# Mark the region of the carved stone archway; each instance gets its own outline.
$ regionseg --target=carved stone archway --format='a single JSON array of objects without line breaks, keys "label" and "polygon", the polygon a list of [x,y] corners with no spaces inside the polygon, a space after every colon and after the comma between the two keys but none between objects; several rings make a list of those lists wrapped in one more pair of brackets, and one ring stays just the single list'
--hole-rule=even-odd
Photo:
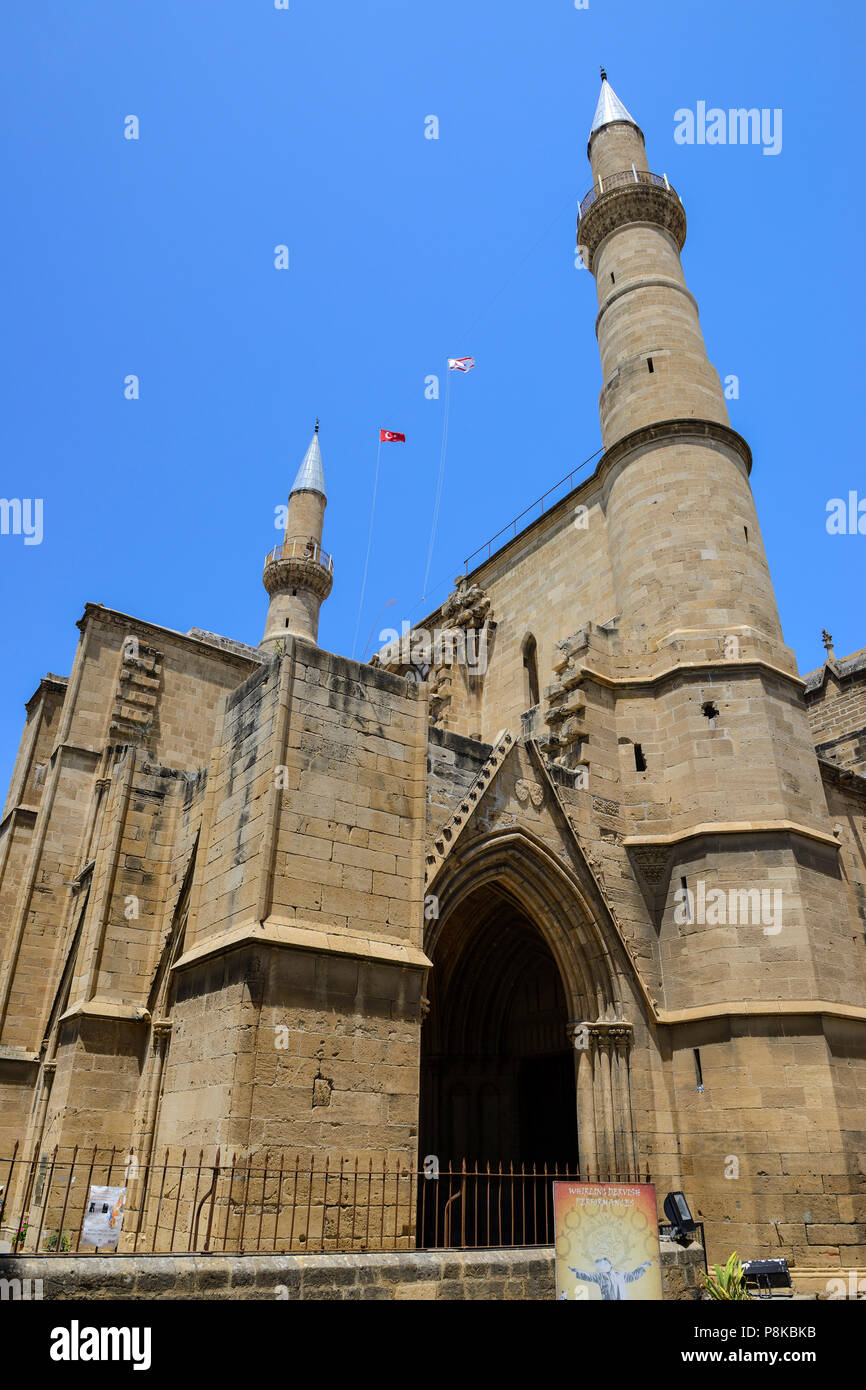
[{"label": "carved stone archway", "polygon": [[[424,949],[434,964],[431,1014],[425,1023],[424,1056],[428,1059],[453,1059],[467,1060],[467,1083],[484,1084],[476,1059],[496,1055],[495,1040],[501,1040],[499,1054],[507,1059],[514,1051],[518,981],[536,980],[549,1005],[538,1013],[537,1028],[549,1030],[538,1046],[552,1057],[556,1050],[549,1033],[555,1013],[551,994],[559,991],[557,1006],[575,1077],[572,1090],[581,1174],[586,1178],[635,1177],[639,1169],[633,1127],[630,1078],[632,1027],[625,1019],[614,942],[607,939],[578,874],[523,828],[513,828],[464,840],[447,859],[429,888],[436,896],[439,915],[428,923]],[[431,1111],[425,1091],[432,1077],[422,1069],[422,1149],[431,1132]],[[485,1136],[482,1120],[465,1132]],[[555,969],[556,985],[548,984],[547,961]],[[514,1146],[527,1153],[525,1135]]]}]

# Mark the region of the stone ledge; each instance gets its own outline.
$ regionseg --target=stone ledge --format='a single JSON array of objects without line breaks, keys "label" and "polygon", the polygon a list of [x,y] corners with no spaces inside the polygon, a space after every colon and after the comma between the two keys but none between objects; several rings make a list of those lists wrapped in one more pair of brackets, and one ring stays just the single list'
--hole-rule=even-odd
[{"label": "stone ledge", "polygon": [[121,627],[127,630],[131,624],[137,630],[143,630],[161,637],[168,637],[190,650],[205,650],[224,657],[230,661],[248,668],[261,659],[254,650],[232,640],[217,637],[215,641],[210,640],[214,634],[193,635],[198,628],[185,633],[88,601],[76,626],[83,632],[90,618],[100,621],[107,626]]},{"label": "stone ledge", "polygon": [[645,835],[633,835],[624,837],[622,843],[625,849],[674,847],[693,839],[725,835],[796,835],[819,843],[838,851],[841,843],[833,836],[823,831],[788,820],[720,822],[704,823],[669,834]]},{"label": "stone ledge", "polygon": [[829,1016],[857,1022],[866,1023],[866,1008],[820,1000],[753,1000],[729,1001],[678,1010],[656,1007],[654,1011],[656,1022],[665,1026],[704,1021],[720,1018],[755,1017],[818,1017]]},{"label": "stone ledge", "polygon": [[112,1021],[149,1022],[151,1013],[144,1006],[97,997],[90,1000],[76,1003],[60,1016],[59,1023],[67,1022],[77,1018],[86,1017]]},{"label": "stone ledge", "polygon": [[312,925],[271,917],[264,922],[247,922],[216,935],[187,950],[171,968],[179,972],[214,956],[250,946],[272,946],[375,961],[390,965],[428,970],[432,963],[420,948],[373,937],[363,937],[335,931],[331,932]]},{"label": "stone ledge", "polygon": [[598,311],[595,323],[595,331],[598,338],[599,325],[603,316],[612,305],[625,295],[637,289],[652,288],[657,287],[669,289],[683,295],[692,305],[696,312],[700,311],[697,300],[687,286],[669,277],[663,276],[651,276],[647,277],[639,277],[623,283],[608,295]]},{"label": "stone ledge", "polygon": [[[193,1298],[284,1300],[460,1301],[464,1300],[551,1301],[555,1298],[554,1255],[553,1247],[293,1255],[229,1255],[7,1256],[0,1264],[0,1276],[9,1279],[41,1279],[44,1300],[92,1299],[110,1301]],[[699,1244],[672,1248],[662,1244],[663,1288],[666,1299],[697,1299],[703,1275],[703,1253]]]},{"label": "stone ledge", "polygon": [[30,1051],[25,1048],[9,1044],[0,1044],[0,1062],[9,1062],[22,1063],[28,1065],[38,1064],[40,1060],[40,1053]]},{"label": "stone ledge", "polygon": [[655,672],[651,672],[638,676],[619,676],[609,675],[588,666],[581,666],[580,671],[581,679],[590,680],[604,688],[611,689],[630,688],[647,688],[676,679],[680,675],[712,673],[724,671],[726,675],[750,674],[754,672],[767,673],[798,687],[804,684],[799,676],[760,658],[687,661],[674,664]]},{"label": "stone ledge", "polygon": [[645,446],[668,442],[672,439],[701,439],[723,444],[738,454],[748,476],[752,466],[751,450],[746,440],[729,426],[716,421],[694,417],[673,417],[642,426],[617,439],[607,449],[598,463],[594,477],[603,480],[612,467],[629,453]]}]

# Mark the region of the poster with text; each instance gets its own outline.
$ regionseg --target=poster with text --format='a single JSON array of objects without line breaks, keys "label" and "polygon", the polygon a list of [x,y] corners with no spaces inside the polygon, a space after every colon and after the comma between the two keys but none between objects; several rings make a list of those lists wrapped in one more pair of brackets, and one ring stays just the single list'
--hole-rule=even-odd
[{"label": "poster with text", "polygon": [[655,1190],[652,1184],[604,1183],[583,1183],[560,1181],[553,1183],[556,1267],[556,1295],[559,1300],[596,1301],[642,1301],[662,1299],[660,1256]]},{"label": "poster with text", "polygon": [[102,1248],[116,1249],[121,1229],[126,1197],[126,1187],[113,1187],[92,1185],[90,1189],[89,1199],[83,1222],[81,1242]]}]

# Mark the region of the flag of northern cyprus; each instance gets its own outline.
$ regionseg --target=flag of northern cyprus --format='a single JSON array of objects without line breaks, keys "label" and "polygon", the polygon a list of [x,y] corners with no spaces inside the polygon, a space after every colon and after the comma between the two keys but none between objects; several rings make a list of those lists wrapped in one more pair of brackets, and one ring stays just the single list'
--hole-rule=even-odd
[{"label": "flag of northern cyprus", "polygon": [[476,365],[474,357],[465,357],[458,359],[449,359],[448,363],[450,370],[457,370],[463,372],[468,372]]}]

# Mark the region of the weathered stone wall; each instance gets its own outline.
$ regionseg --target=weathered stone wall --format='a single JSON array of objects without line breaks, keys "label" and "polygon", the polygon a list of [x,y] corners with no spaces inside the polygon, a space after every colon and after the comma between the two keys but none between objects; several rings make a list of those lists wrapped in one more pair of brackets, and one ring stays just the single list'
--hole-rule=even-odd
[{"label": "weathered stone wall", "polygon": [[[496,624],[495,639],[489,644],[487,669],[481,683],[480,719],[473,711],[473,722],[453,722],[460,712],[457,705],[448,727],[465,736],[479,731],[482,740],[490,743],[504,726],[518,732],[521,716],[529,706],[523,662],[523,644],[530,634],[536,639],[539,682],[542,688],[548,683],[557,653],[557,645],[590,621],[603,624],[617,615],[606,523],[598,481],[590,480],[572,497],[550,509],[523,534],[473,572],[472,579],[492,600],[491,613]],[[448,625],[437,611],[421,624],[429,630]]]},{"label": "weathered stone wall", "polygon": [[853,940],[859,935],[866,941],[866,779],[854,773],[838,771],[822,760],[821,771],[830,820],[841,844],[841,862],[848,893],[848,922],[859,924],[859,933],[852,928]]},{"label": "weathered stone wall", "polygon": [[[749,1019],[719,1019],[680,1025],[670,1034],[673,1045],[667,1085],[680,1158],[669,1150],[649,1158],[659,1195],[670,1186],[684,1189],[696,1218],[705,1221],[710,1260],[723,1262],[734,1248],[744,1260],[778,1252],[793,1261],[797,1269],[863,1266],[866,1261],[863,1216],[866,1193],[863,1092],[866,1081],[866,1056],[860,1028],[839,1020],[789,1019],[780,1031],[778,1019],[768,1015]],[[659,1126],[658,1145],[668,1149],[661,1126],[663,1105],[649,1122]],[[695,1050],[699,1052],[702,1087],[698,1083]]]},{"label": "weathered stone wall", "polygon": [[38,809],[42,794],[48,761],[54,748],[61,713],[67,690],[67,680],[62,677],[49,675],[44,678],[26,706],[27,717],[13,771],[3,813],[4,818],[13,807],[27,807]]},{"label": "weathered stone wall", "polygon": [[[44,1300],[137,1300],[168,1299],[342,1300],[542,1301],[556,1298],[553,1248],[534,1249],[408,1252],[389,1254],[315,1255],[104,1257],[21,1257],[4,1260],[3,1276],[41,1281]],[[692,1301],[701,1293],[704,1254],[698,1243],[685,1248],[666,1242],[662,1245],[663,1298]]]},{"label": "weathered stone wall", "polygon": [[[783,640],[748,481],[749,451],[732,431],[678,256],[685,224],[674,194],[636,187],[593,218],[605,455],[593,476],[475,570],[424,626],[488,624],[487,670],[434,669],[432,690],[288,637],[273,658],[205,633],[180,634],[89,604],[70,678],[45,677],[31,703],[0,833],[0,1138],[5,1143],[212,1148],[261,1157],[273,1146],[307,1156],[416,1156],[420,1038],[428,966],[449,912],[468,936],[505,903],[542,937],[559,972],[570,1025],[592,1023],[594,1052],[574,1055],[583,1171],[649,1166],[660,1192],[682,1185],[705,1220],[714,1256],[782,1249],[800,1262],[842,1267],[865,1256],[866,822],[861,770],[866,766],[866,661],[860,652],[801,682]],[[742,894],[782,893],[780,922],[677,915],[681,884]],[[593,138],[594,176],[647,167],[641,136],[620,122]],[[523,664],[530,638],[537,650],[539,698]],[[443,917],[425,915],[425,864]]]},{"label": "weathered stone wall", "polygon": [[[89,604],[80,623],[82,634],[70,679],[46,677],[31,703],[0,836],[0,934],[5,940],[0,978],[0,1107],[3,1136],[36,1144],[49,1133],[59,1142],[129,1142],[136,1078],[119,1076],[146,1043],[139,1026],[163,933],[170,924],[179,851],[188,858],[197,772],[209,759],[219,698],[259,665],[256,655],[235,644],[177,633]],[[87,1042],[67,1023],[60,1042],[60,1013],[87,1013]],[[50,1066],[33,1090],[33,1069],[48,1033]],[[55,1122],[67,1103],[72,1106],[69,1135]],[[114,769],[119,748],[137,749],[137,763],[128,752],[122,768]],[[116,1039],[121,1016],[133,1031],[123,1042]],[[105,1075],[94,1081],[94,1059],[101,1053]],[[110,1056],[116,1045],[118,1077],[112,1081]],[[138,916],[125,915],[131,897],[138,900]],[[74,1059],[80,1075],[66,1074]]]},{"label": "weathered stone wall", "polygon": [[492,750],[491,745],[434,728],[429,731],[427,788],[427,837],[432,840],[435,835],[450,818],[475,780]]},{"label": "weathered stone wall", "polygon": [[305,1156],[339,1151],[342,1157],[401,1153],[414,1158],[417,1129],[420,1004],[426,960],[422,950],[423,848],[427,735],[424,688],[290,639],[286,648],[227,699],[223,726],[211,764],[185,953],[176,965],[177,999],[160,1116],[158,1145],[201,1144],[258,1153],[270,1146],[290,1147]]}]

